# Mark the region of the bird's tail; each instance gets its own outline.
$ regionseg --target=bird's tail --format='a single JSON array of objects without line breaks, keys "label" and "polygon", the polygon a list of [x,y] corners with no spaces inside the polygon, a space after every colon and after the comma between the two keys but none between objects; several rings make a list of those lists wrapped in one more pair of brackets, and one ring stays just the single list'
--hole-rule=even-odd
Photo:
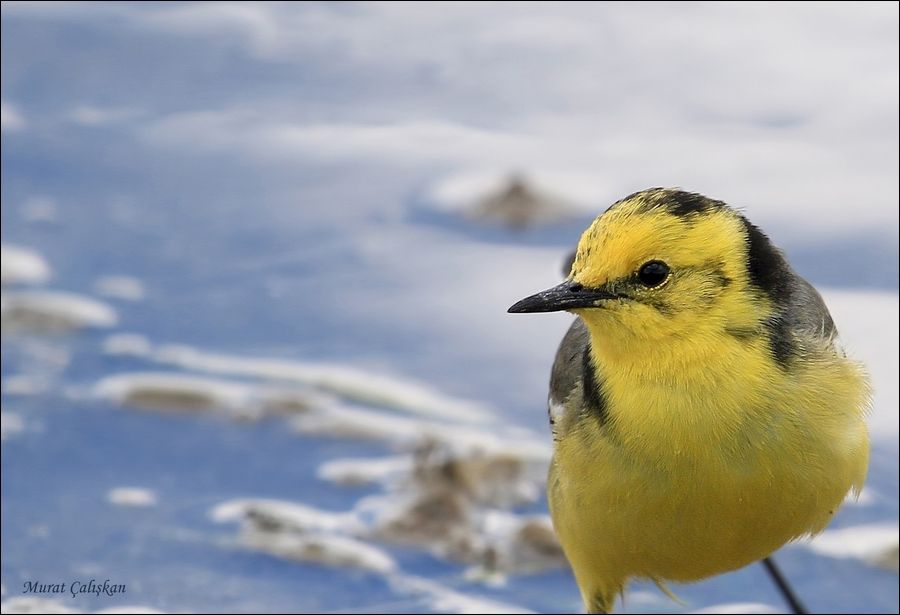
[{"label": "bird's tail", "polygon": [[656,578],[651,579],[658,588],[669,598],[673,601],[682,606],[686,606],[686,603],[670,590],[663,580]]},{"label": "bird's tail", "polygon": [[602,589],[596,589],[590,594],[583,594],[583,598],[588,614],[608,614],[613,612],[614,605],[616,597],[624,594],[624,583],[616,586]]},{"label": "bird's tail", "polygon": [[[616,596],[621,595],[624,603],[624,583],[612,588],[602,590],[598,589],[593,592],[590,596],[583,595],[588,614],[607,614],[612,613]],[[670,590],[663,580],[656,578],[651,578],[658,588],[669,598],[681,606],[685,606],[685,603],[675,594]]]}]

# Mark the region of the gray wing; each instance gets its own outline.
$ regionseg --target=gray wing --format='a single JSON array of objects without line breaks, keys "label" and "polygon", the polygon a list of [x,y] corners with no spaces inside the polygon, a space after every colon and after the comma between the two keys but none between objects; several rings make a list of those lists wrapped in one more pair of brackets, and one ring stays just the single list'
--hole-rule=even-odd
[{"label": "gray wing", "polygon": [[589,344],[589,333],[581,318],[576,317],[563,339],[557,351],[551,373],[550,384],[550,403],[563,404],[576,388],[581,389],[583,378],[583,356]]},{"label": "gray wing", "polygon": [[555,436],[563,436],[576,424],[581,420],[591,418],[602,425],[608,420],[608,406],[602,385],[602,377],[591,360],[589,332],[581,318],[576,318],[561,342],[552,368],[548,401],[550,421]]},{"label": "gray wing", "polygon": [[837,331],[831,316],[820,294],[812,285],[799,275],[794,274],[795,283],[786,306],[784,314],[786,319],[792,326],[795,332],[804,338],[832,342],[837,336]]}]

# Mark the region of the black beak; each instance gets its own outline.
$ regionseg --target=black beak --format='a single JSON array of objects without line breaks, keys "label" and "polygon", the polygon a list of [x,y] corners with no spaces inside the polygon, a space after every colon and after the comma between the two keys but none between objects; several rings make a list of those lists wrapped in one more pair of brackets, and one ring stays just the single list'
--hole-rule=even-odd
[{"label": "black beak", "polygon": [[597,301],[620,298],[619,295],[602,290],[586,288],[570,279],[557,286],[528,297],[517,302],[508,309],[508,313],[521,313],[552,312],[583,308],[596,307]]}]

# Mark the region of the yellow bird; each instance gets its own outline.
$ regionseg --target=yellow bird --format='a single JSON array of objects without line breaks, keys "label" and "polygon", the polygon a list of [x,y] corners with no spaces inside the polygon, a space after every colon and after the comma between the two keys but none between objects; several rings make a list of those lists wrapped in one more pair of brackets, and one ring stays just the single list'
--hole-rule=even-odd
[{"label": "yellow bird", "polygon": [[862,489],[868,467],[868,434],[864,419],[871,398],[867,376],[859,364],[847,358],[838,343],[835,326],[819,293],[795,272],[762,231],[725,203],[684,191],[657,188],[636,193],[610,206],[582,235],[566,282],[518,302],[508,310],[513,313],[571,311],[578,316],[561,343],[551,373],[549,408],[555,447],[548,482],[548,499],[554,525],[589,613],[608,613],[631,577],[688,583],[736,569],[766,557],[787,542],[823,531],[848,493]]}]

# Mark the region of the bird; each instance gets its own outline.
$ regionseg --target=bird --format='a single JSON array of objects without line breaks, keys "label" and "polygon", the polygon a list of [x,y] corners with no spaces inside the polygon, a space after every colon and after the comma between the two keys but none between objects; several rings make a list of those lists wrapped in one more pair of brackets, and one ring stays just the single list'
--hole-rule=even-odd
[{"label": "bird", "polygon": [[764,560],[786,543],[822,532],[850,491],[858,496],[866,477],[870,450],[866,418],[871,396],[866,367],[846,355],[825,302],[813,286],[794,271],[781,250],[737,209],[706,196],[674,188],[652,188],[629,195],[598,216],[580,238],[568,276],[561,284],[515,303],[509,313],[569,311],[577,316],[559,346],[551,371],[548,406],[554,448],[547,484],[548,503],[554,527],[589,613],[609,613],[631,579],[651,579],[671,596],[666,584],[694,582]]}]

